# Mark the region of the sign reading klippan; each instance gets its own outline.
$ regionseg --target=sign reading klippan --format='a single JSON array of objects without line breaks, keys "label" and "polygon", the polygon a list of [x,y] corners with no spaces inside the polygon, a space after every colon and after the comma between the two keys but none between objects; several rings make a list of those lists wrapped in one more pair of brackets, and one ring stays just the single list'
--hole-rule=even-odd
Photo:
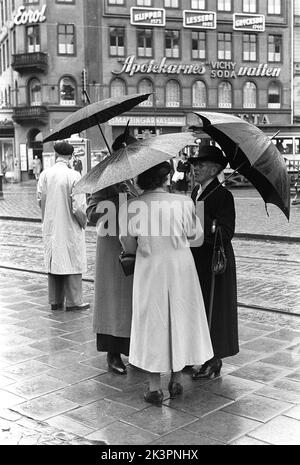
[{"label": "sign reading klippan", "polygon": [[131,25],[156,26],[166,26],[166,13],[164,9],[160,8],[143,8],[131,7]]},{"label": "sign reading klippan", "polygon": [[206,11],[184,10],[183,13],[183,26],[187,28],[212,29],[216,29],[216,12]]},{"label": "sign reading klippan", "polygon": [[236,30],[246,31],[259,32],[264,32],[265,30],[265,15],[245,14],[238,13],[233,15],[233,29]]}]

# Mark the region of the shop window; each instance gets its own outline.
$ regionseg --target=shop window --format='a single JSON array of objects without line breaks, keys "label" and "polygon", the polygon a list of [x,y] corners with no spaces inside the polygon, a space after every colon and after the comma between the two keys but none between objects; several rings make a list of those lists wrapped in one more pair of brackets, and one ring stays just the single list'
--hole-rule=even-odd
[{"label": "shop window", "polygon": [[68,106],[72,106],[76,105],[76,87],[75,82],[72,78],[68,77],[64,77],[60,80],[59,87],[59,95],[60,105]]},{"label": "shop window", "polygon": [[198,32],[192,31],[192,58],[195,59],[205,59],[206,57],[206,33],[204,32]]},{"label": "shop window", "polygon": [[39,52],[40,50],[40,27],[39,25],[36,25],[32,26],[28,26],[26,29],[26,37],[27,51],[28,53]]},{"label": "shop window", "polygon": [[257,36],[254,34],[243,34],[243,60],[246,61],[256,61],[257,59]]},{"label": "shop window", "polygon": [[257,9],[257,0],[243,0],[243,12],[246,13],[256,13]]},{"label": "shop window", "polygon": [[270,84],[268,91],[268,108],[277,109],[281,108],[281,89],[279,84],[275,82],[274,82]]},{"label": "shop window", "polygon": [[116,78],[111,82],[110,89],[110,96],[113,98],[119,97],[125,95],[126,93],[126,86],[125,82],[121,79],[120,78]]},{"label": "shop window", "polygon": [[72,24],[59,24],[58,27],[58,54],[63,55],[75,55],[75,26]]},{"label": "shop window", "polygon": [[151,57],[153,52],[152,53],[153,41],[153,31],[149,29],[137,29],[137,52],[139,57]]},{"label": "shop window", "polygon": [[195,108],[205,108],[207,105],[207,97],[206,86],[204,82],[202,81],[197,81],[193,84],[192,89],[192,106]]},{"label": "shop window", "polygon": [[125,54],[125,28],[123,27],[112,27],[109,29],[110,41],[110,55],[113,56],[124,56]]},{"label": "shop window", "polygon": [[[143,94],[152,93],[153,91],[153,85],[151,80],[145,78],[140,81],[138,87],[138,92]],[[140,103],[140,106],[147,107],[153,107],[153,95],[150,95],[147,100],[144,101]]]},{"label": "shop window", "polygon": [[269,35],[268,38],[268,61],[271,62],[279,62],[281,61],[282,51],[282,36],[276,35]]},{"label": "shop window", "polygon": [[230,83],[228,82],[221,82],[218,87],[218,107],[221,108],[232,108],[232,87]]},{"label": "shop window", "polygon": [[165,33],[165,54],[167,58],[179,58],[180,52],[180,32],[178,31],[170,30],[166,30]]},{"label": "shop window", "polygon": [[217,38],[218,44],[218,59],[221,60],[231,60],[232,54],[232,34],[230,33],[218,33],[218,40]]},{"label": "shop window", "polygon": [[255,84],[255,83],[248,81],[250,82],[246,82],[243,88],[243,108],[256,108],[257,104],[257,88]]},{"label": "shop window", "polygon": [[42,102],[41,85],[40,81],[35,78],[30,81],[28,86],[29,90],[29,102],[31,106],[37,106],[41,105]]},{"label": "shop window", "polygon": [[181,94],[180,87],[179,83],[175,80],[173,79],[169,81],[168,81],[166,85],[166,107],[174,107],[176,108],[180,107]]}]

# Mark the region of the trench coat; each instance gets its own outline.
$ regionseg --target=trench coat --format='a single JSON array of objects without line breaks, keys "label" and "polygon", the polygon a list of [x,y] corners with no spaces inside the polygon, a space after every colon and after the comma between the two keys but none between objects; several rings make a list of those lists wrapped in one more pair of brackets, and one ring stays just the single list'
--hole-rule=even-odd
[{"label": "trench coat", "polygon": [[117,227],[115,235],[108,235],[103,237],[97,234],[96,251],[95,282],[93,321],[93,329],[95,333],[108,335],[116,337],[129,338],[131,330],[132,306],[132,296],[133,276],[126,276],[119,262],[119,258],[122,248],[119,238],[118,219],[118,210],[119,202],[117,189],[113,186],[102,190],[92,195],[88,199],[87,216],[90,223],[97,225],[96,229],[103,227],[103,223],[106,219],[97,211],[97,207],[101,201],[110,200],[114,206],[116,214],[115,223]]},{"label": "trench coat", "polygon": [[44,247],[45,266],[48,273],[59,275],[81,274],[87,271],[87,267],[85,237],[86,217],[86,199],[85,194],[80,194],[72,197],[72,191],[75,185],[81,177],[79,173],[71,169],[63,162],[58,161],[55,165],[43,171],[40,176],[37,186],[37,199],[42,211],[42,228]]},{"label": "trench coat", "polygon": [[[217,186],[219,186],[204,202],[204,241],[202,247],[192,247],[192,252],[195,262],[201,286],[206,310],[207,313],[209,308],[212,275],[211,268],[213,251],[214,235],[211,230],[213,220],[216,219],[218,224],[221,228],[225,252],[228,261],[225,273],[215,276],[215,285],[214,300],[212,312],[211,335],[215,356],[221,358],[235,355],[239,352],[238,335],[237,296],[236,267],[235,258],[233,248],[231,243],[235,230],[235,213],[234,200],[231,192],[222,186],[216,177],[204,190],[199,199],[200,201]],[[199,185],[193,189],[192,198],[194,202],[196,198],[199,187]]]}]

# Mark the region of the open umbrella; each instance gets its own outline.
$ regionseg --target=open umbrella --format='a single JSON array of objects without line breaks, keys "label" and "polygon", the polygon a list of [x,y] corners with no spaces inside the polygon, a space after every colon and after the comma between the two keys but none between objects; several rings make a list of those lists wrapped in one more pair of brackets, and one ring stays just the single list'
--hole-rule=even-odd
[{"label": "open umbrella", "polygon": [[43,141],[43,143],[51,141],[61,140],[69,137],[73,134],[76,134],[91,127],[98,125],[100,129],[100,124],[106,122],[116,116],[130,110],[135,106],[147,99],[152,93],[148,93],[146,94],[134,94],[113,98],[107,99],[90,104],[71,114],[58,124],[54,129]]},{"label": "open umbrella", "polygon": [[290,197],[289,178],[286,166],[282,156],[269,137],[268,137],[258,128],[254,125],[234,116],[228,114],[209,112],[195,112],[201,119],[203,123],[202,130],[213,138],[220,146],[228,159],[230,166],[248,179],[259,192],[265,203],[271,203],[279,207],[288,219],[290,211]]},{"label": "open umbrella", "polygon": [[97,165],[88,173],[79,180],[74,189],[74,194],[86,192],[87,193],[93,193],[112,185],[125,180],[134,178],[139,174],[160,163],[176,156],[185,146],[190,145],[194,142],[195,136],[190,132],[183,132],[156,136],[134,142],[122,148],[106,158]]}]

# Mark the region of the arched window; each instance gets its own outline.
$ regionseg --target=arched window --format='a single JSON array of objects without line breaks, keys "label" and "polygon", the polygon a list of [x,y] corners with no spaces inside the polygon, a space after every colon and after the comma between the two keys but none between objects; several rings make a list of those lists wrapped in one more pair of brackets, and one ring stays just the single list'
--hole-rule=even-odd
[{"label": "arched window", "polygon": [[257,88],[254,82],[249,81],[245,83],[243,90],[243,108],[256,108],[257,104]]},{"label": "arched window", "polygon": [[59,87],[59,95],[60,105],[71,106],[75,105],[76,103],[76,86],[75,82],[72,78],[68,77],[64,77],[60,80]]},{"label": "arched window", "polygon": [[203,108],[207,106],[207,101],[206,86],[204,82],[199,80],[194,83],[192,87],[192,106],[198,108]]},{"label": "arched window", "polygon": [[232,87],[230,83],[228,82],[221,82],[218,87],[218,107],[221,108],[232,108]]},{"label": "arched window", "polygon": [[126,87],[125,83],[122,79],[118,78],[116,78],[111,82],[110,95],[113,98],[122,96],[126,94]]},{"label": "arched window", "polygon": [[41,84],[40,82],[36,77],[29,82],[29,101],[30,105],[34,106],[38,106],[42,104]]},{"label": "arched window", "polygon": [[281,107],[281,88],[279,84],[275,82],[272,82],[269,87],[268,92],[268,108],[273,108],[277,109]]},{"label": "arched window", "polygon": [[180,90],[180,86],[178,82],[176,80],[172,79],[167,82],[166,87],[166,107],[176,107],[176,108],[180,107],[181,94]]},{"label": "arched window", "polygon": [[[151,80],[146,78],[140,81],[138,87],[138,92],[142,94],[150,93],[153,92],[153,84]],[[147,100],[142,102],[139,106],[153,107],[153,95],[150,95]]]}]

